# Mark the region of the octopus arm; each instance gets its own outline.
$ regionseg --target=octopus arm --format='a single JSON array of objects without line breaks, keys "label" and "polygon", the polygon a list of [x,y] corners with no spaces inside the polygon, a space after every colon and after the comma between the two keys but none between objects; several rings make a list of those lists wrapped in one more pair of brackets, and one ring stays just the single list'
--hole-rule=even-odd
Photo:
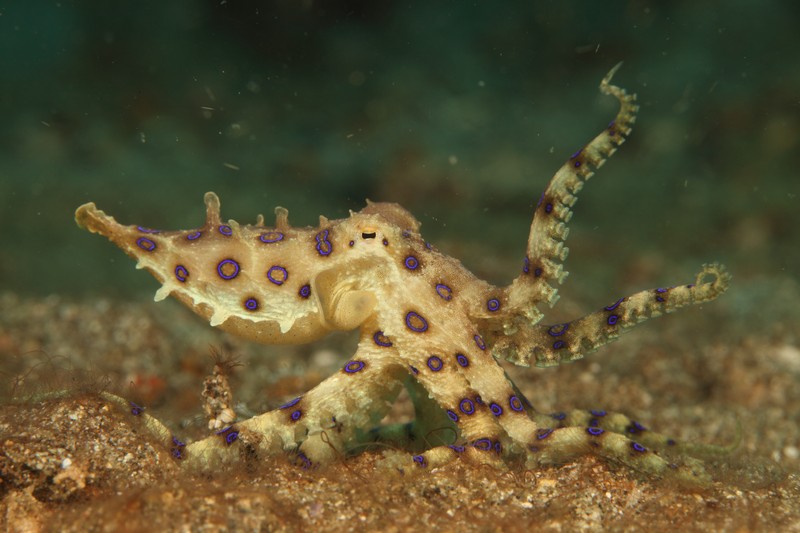
[{"label": "octopus arm", "polygon": [[620,109],[615,118],[608,126],[586,145],[571,156],[554,175],[538,202],[531,225],[522,275],[515,279],[508,291],[511,305],[528,316],[533,322],[537,321],[542,315],[533,307],[536,303],[544,301],[552,307],[558,299],[556,285],[563,283],[568,274],[562,267],[570,249],[563,245],[569,233],[567,225],[572,215],[572,208],[583,185],[593,174],[616,150],[625,140],[632,130],[638,108],[635,94],[628,95],[624,89],[610,84],[611,78],[621,65],[620,62],[609,72],[600,84],[600,91],[604,94],[613,96],[620,102]]},{"label": "octopus arm", "polygon": [[493,348],[494,354],[521,366],[530,366],[531,362],[540,367],[556,366],[562,362],[574,361],[616,339],[621,334],[646,320],[688,306],[713,300],[727,290],[731,277],[723,265],[709,263],[698,273],[694,283],[678,286],[646,290],[618,300],[612,304],[572,322],[553,325],[520,326],[513,334],[499,337]]}]

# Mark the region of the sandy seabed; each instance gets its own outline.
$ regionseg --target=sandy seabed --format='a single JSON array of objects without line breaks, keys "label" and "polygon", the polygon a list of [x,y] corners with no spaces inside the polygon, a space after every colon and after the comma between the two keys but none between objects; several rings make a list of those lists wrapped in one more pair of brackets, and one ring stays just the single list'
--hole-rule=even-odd
[{"label": "sandy seabed", "polygon": [[[143,406],[186,441],[205,436],[200,399],[202,380],[213,364],[209,346],[236,358],[242,365],[234,375],[234,394],[253,413],[270,409],[314,386],[341,365],[356,342],[350,336],[336,336],[314,346],[264,347],[244,343],[215,331],[175,304],[20,298],[10,292],[0,296],[0,367],[5,401],[0,407],[0,529],[10,531],[346,531],[353,530],[522,531],[629,530],[800,531],[800,386],[800,350],[797,346],[797,283],[789,279],[749,284],[749,288],[710,304],[662,319],[575,364],[552,369],[508,368],[523,393],[543,412],[576,408],[602,408],[624,412],[652,428],[680,439],[723,444],[734,440],[739,422],[744,434],[738,451],[708,463],[715,482],[709,489],[686,489],[589,456],[564,465],[531,471],[515,469],[505,472],[461,461],[440,469],[391,473],[374,468],[381,452],[373,449],[326,467],[303,471],[283,456],[214,473],[185,472],[171,456],[167,446],[145,434],[135,416],[98,396],[99,390],[112,390]],[[771,315],[752,316],[742,311],[743,302],[755,305],[769,294]],[[410,401],[401,398],[390,416],[394,422],[410,416]]]}]

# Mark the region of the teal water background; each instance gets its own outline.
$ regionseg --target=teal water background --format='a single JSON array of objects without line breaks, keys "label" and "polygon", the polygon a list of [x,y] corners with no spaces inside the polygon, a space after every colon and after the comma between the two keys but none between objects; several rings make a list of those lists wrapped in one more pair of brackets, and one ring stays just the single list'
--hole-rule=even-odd
[{"label": "teal water background", "polygon": [[[690,281],[702,261],[726,261],[739,283],[795,277],[800,270],[800,209],[798,205],[800,157],[800,4],[793,2],[428,2],[196,1],[84,2],[39,0],[2,3],[0,16],[0,289],[36,296],[52,293],[148,299],[157,285],[105,240],[76,228],[74,209],[88,200],[125,223],[172,229],[200,226],[204,217],[203,193],[213,189],[222,199],[223,217],[251,223],[260,212],[270,221],[274,205],[288,207],[293,225],[314,225],[320,213],[333,218],[361,208],[365,199],[400,202],[422,221],[424,236],[494,282],[508,281],[517,273],[535,201],[558,166],[606,125],[616,112],[616,102],[596,91],[599,81],[615,63],[625,61],[614,82],[639,95],[641,111],[632,137],[580,194],[569,240],[572,293],[599,303],[631,288]],[[654,278],[638,279],[631,272],[650,269]]]}]

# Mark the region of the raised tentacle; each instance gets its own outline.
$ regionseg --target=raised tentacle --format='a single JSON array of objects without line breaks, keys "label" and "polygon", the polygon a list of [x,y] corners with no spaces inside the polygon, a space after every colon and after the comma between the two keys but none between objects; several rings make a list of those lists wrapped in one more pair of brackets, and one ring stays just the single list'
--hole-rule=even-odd
[{"label": "raised tentacle", "polygon": [[569,251],[563,244],[568,234],[567,224],[572,215],[571,208],[577,200],[576,196],[585,183],[593,174],[593,170],[600,167],[616,150],[630,133],[638,108],[635,94],[628,95],[623,89],[609,84],[610,80],[622,63],[618,63],[600,83],[600,92],[617,98],[621,107],[615,119],[599,134],[583,148],[575,152],[554,175],[538,202],[530,231],[522,273],[506,291],[512,308],[524,314],[534,322],[541,318],[541,312],[534,307],[534,302],[546,301],[551,307],[557,300],[557,290],[552,283],[562,284],[567,275],[562,265]]},{"label": "raised tentacle", "polygon": [[[731,277],[723,265],[717,264],[706,264],[698,274],[694,284],[645,290],[628,297],[622,298],[598,311],[568,323],[549,325],[525,326],[521,324],[513,334],[499,336],[493,348],[494,355],[508,360],[520,366],[530,366],[532,359],[538,367],[553,366],[578,359],[615,339],[622,333],[647,319],[669,313],[682,307],[712,300],[727,290]],[[714,279],[706,281],[709,276]]]}]

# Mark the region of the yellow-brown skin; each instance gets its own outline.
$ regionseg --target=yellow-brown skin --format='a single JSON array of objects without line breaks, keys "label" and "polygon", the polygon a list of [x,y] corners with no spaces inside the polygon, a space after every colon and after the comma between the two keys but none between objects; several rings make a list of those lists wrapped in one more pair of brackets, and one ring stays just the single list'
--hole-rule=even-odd
[{"label": "yellow-brown skin", "polygon": [[[475,277],[457,260],[439,253],[420,237],[418,220],[396,203],[368,203],[367,207],[345,219],[330,221],[321,216],[318,228],[292,228],[285,209],[277,208],[275,227],[265,227],[261,216],[254,226],[220,221],[220,201],[214,193],[206,193],[206,222],[200,229],[166,232],[119,224],[90,203],[76,210],[78,225],[109,238],[163,283],[155,299],[174,296],[212,324],[234,334],[266,344],[311,342],[334,330],[360,329],[360,346],[343,370],[300,398],[276,410],[235,425],[249,447],[263,454],[296,449],[307,462],[325,461],[347,450],[385,414],[404,381],[414,396],[419,428],[444,423],[456,428],[459,445],[434,447],[412,458],[417,465],[438,465],[460,455],[497,462],[517,456],[530,465],[561,461],[591,451],[656,475],[671,475],[699,483],[707,478],[700,464],[674,469],[656,451],[672,442],[619,414],[577,411],[556,419],[536,412],[510,381],[494,357],[503,357],[518,364],[548,366],[579,358],[645,319],[688,305],[713,299],[726,289],[730,278],[720,265],[706,265],[693,284],[639,292],[568,324],[540,325],[539,303],[554,304],[558,297],[552,283],[561,283],[567,275],[561,266],[568,252],[563,245],[576,192],[630,132],[637,108],[634,97],[608,83],[615,69],[601,82],[601,91],[616,97],[622,106],[614,122],[564,164],[551,181],[536,207],[522,272],[507,288],[495,287]],[[219,438],[211,437],[187,447],[188,458],[201,463],[230,456]],[[413,460],[407,456],[393,457],[392,464]],[[384,436],[391,437],[394,429],[383,429]]]}]

